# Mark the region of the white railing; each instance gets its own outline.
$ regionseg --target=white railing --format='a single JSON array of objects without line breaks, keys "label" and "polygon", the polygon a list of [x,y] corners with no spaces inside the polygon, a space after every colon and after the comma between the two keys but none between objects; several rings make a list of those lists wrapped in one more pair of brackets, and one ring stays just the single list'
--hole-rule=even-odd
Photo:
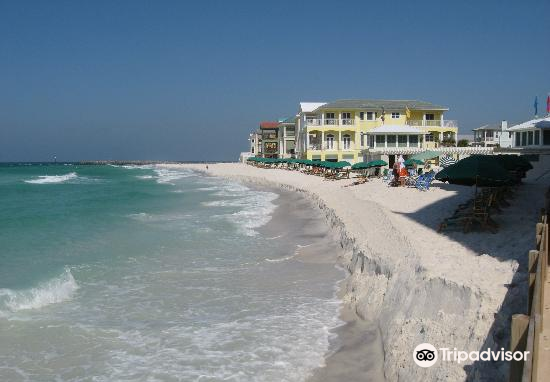
[{"label": "white railing", "polygon": [[341,122],[342,125],[353,125],[355,124],[355,120],[353,119],[342,119]]},{"label": "white railing", "polygon": [[408,120],[407,123],[411,126],[432,127],[447,127],[451,128],[458,127],[458,124],[456,120],[442,120],[444,121],[438,120]]},{"label": "white railing", "polygon": [[306,125],[309,126],[320,126],[321,124],[321,119],[315,118],[307,118],[306,121]]},{"label": "white railing", "polygon": [[335,126],[339,125],[339,120],[337,119],[324,119],[324,125],[337,125]]}]

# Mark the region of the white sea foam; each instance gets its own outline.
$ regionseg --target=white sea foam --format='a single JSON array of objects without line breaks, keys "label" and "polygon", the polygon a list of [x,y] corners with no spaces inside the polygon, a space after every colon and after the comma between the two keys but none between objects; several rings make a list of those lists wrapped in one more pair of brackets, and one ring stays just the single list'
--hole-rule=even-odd
[{"label": "white sea foam", "polygon": [[58,303],[68,300],[73,296],[75,292],[79,287],[74,278],[68,266],[61,275],[57,277],[40,284],[36,287],[22,290],[0,289],[0,311],[4,311],[14,312],[31,309],[39,309],[47,305]]},{"label": "white sea foam", "polygon": [[28,180],[25,180],[26,183],[35,184],[48,184],[63,183],[73,179],[79,178],[78,177],[77,173],[73,172],[63,175],[41,176],[37,178]]},{"label": "white sea foam", "polygon": [[153,176],[151,175],[138,175],[140,176],[136,176],[136,178],[143,179],[153,179]]},{"label": "white sea foam", "polygon": [[231,199],[226,199],[204,202],[201,204],[208,207],[234,207],[239,208],[239,211],[222,216],[231,222],[239,226],[244,233],[248,236],[253,236],[257,234],[255,229],[268,223],[276,206],[273,201],[278,198],[277,194],[271,192],[261,191],[251,191],[248,187],[234,183],[227,183],[219,186],[220,190],[213,195],[219,196],[232,197]]},{"label": "white sea foam", "polygon": [[157,175],[157,183],[162,184],[166,184],[175,185],[174,181],[177,180],[193,176],[193,172],[186,170],[179,170],[177,171],[165,169],[156,169],[154,170]]}]

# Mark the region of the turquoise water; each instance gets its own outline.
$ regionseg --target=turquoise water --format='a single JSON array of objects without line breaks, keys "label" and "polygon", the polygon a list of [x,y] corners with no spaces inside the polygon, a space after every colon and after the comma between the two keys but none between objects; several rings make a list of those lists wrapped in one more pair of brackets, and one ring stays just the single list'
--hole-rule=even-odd
[{"label": "turquoise water", "polygon": [[323,355],[328,347],[329,329],[337,325],[338,301],[334,298],[333,285],[342,275],[332,266],[300,263],[290,258],[295,246],[309,243],[282,243],[259,233],[260,227],[269,222],[278,201],[276,193],[251,189],[240,184],[187,171],[144,167],[53,165],[1,165],[0,175],[0,380],[5,381],[301,381],[316,367],[323,363]]}]

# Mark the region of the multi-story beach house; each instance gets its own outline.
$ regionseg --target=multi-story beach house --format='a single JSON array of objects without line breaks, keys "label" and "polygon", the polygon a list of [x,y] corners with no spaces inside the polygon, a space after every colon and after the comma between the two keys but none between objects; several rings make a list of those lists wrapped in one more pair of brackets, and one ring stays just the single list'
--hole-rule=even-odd
[{"label": "multi-story beach house", "polygon": [[279,158],[279,122],[273,121],[264,121],[260,122],[261,142],[261,155],[257,155],[267,158]]},{"label": "multi-story beach house", "polygon": [[262,133],[259,129],[249,134],[249,153],[253,156],[261,156],[262,152]]},{"label": "multi-story beach house", "polygon": [[550,149],[550,116],[543,118],[538,118],[510,127],[509,131],[513,133],[513,147],[523,149],[544,149],[546,150]]},{"label": "multi-story beach house", "polygon": [[295,141],[296,131],[295,127],[296,123],[296,116],[292,116],[285,119],[281,119],[278,126],[279,146],[279,158],[295,158]]},{"label": "multi-story beach house", "polygon": [[474,134],[473,142],[471,144],[472,146],[485,147],[491,147],[491,146],[504,148],[508,148],[512,147],[512,132],[508,128],[508,124],[506,120],[502,120],[500,124],[490,124],[482,126],[473,130]]},{"label": "multi-story beach house", "polygon": [[394,155],[427,148],[436,148],[442,146],[455,146],[458,129],[456,121],[446,120],[443,115],[449,108],[427,102],[414,100],[342,100],[316,105],[312,103],[302,103],[298,119],[297,151],[301,157],[314,160],[343,161],[356,162],[373,154]]}]

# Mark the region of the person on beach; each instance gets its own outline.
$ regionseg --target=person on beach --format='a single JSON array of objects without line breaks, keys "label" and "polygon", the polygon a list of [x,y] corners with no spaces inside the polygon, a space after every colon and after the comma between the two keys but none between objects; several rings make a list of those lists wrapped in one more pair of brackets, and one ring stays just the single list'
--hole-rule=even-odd
[{"label": "person on beach", "polygon": [[395,161],[392,168],[392,172],[395,184],[397,184],[399,177],[400,168],[400,164],[397,160],[396,163]]},{"label": "person on beach", "polygon": [[207,164],[206,167],[207,172],[209,168]]}]

